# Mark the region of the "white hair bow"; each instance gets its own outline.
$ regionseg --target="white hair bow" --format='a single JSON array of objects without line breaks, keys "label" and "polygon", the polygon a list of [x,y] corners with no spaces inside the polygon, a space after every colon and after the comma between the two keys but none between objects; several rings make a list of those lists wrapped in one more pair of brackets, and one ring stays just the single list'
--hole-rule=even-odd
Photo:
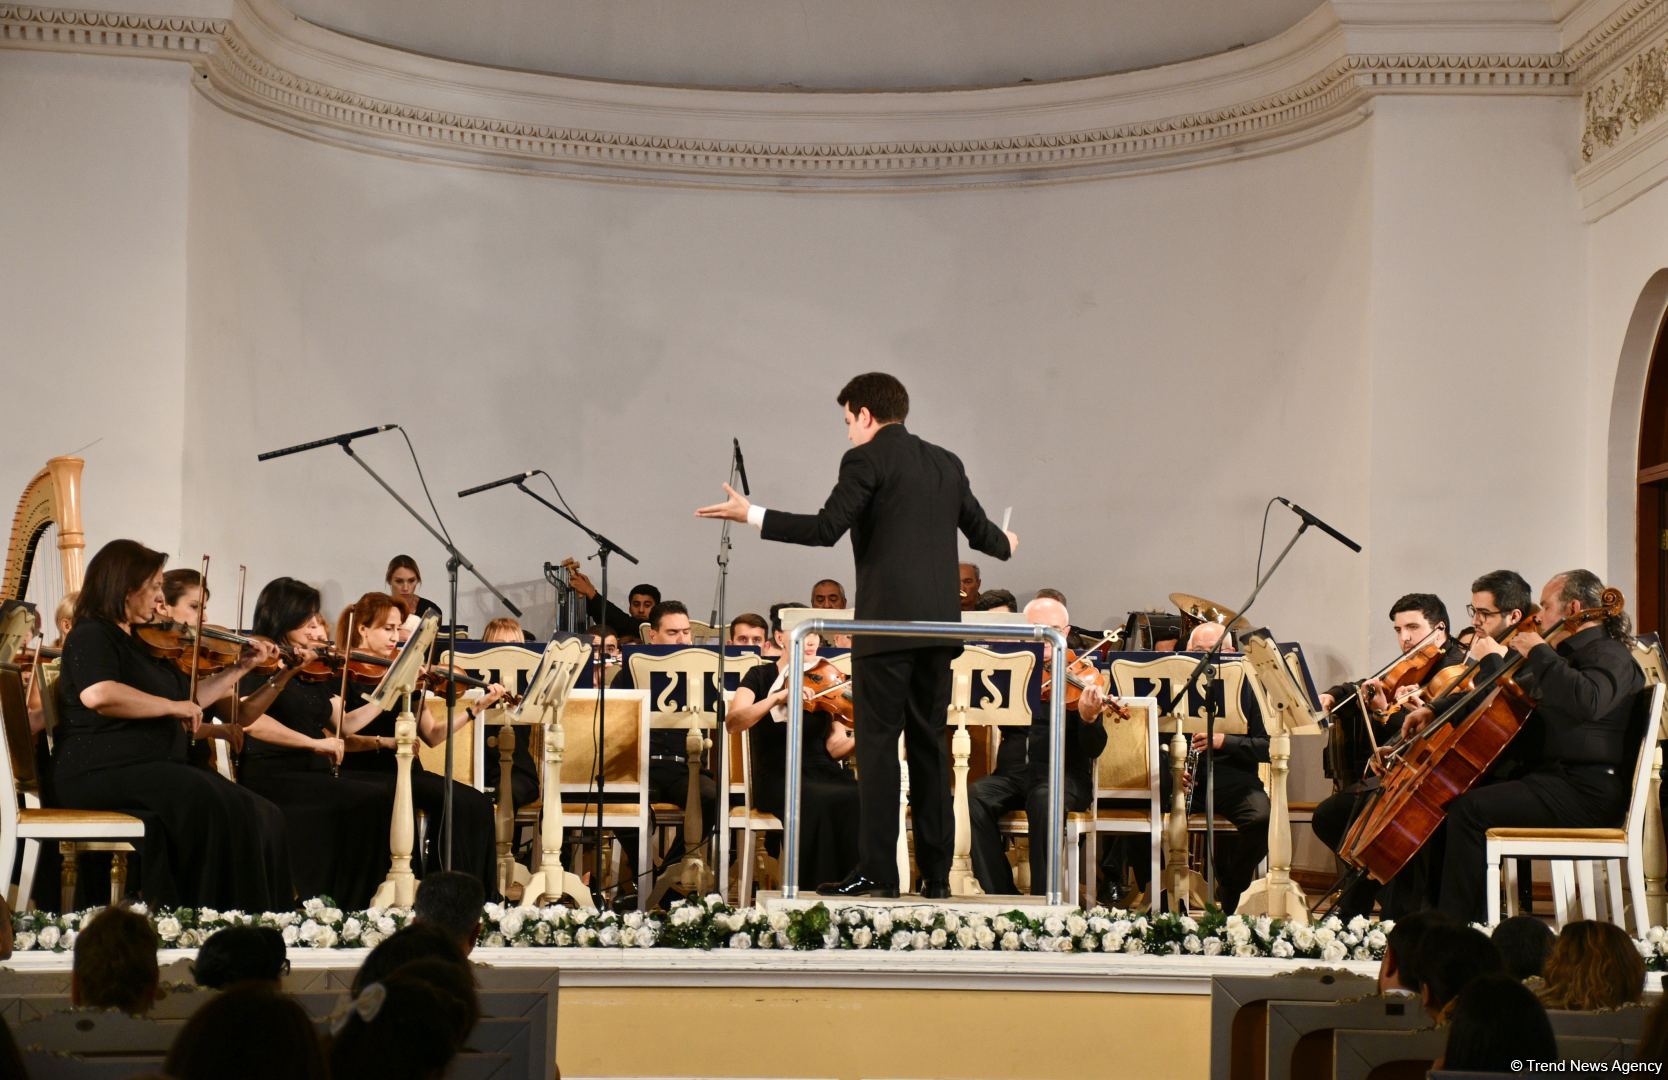
[{"label": "white hair bow", "polygon": [[331,1029],[332,1035],[339,1037],[346,1028],[350,1020],[356,1015],[361,1022],[368,1024],[376,1019],[386,999],[386,989],[382,983],[376,982],[365,986],[356,997],[332,1018]]}]

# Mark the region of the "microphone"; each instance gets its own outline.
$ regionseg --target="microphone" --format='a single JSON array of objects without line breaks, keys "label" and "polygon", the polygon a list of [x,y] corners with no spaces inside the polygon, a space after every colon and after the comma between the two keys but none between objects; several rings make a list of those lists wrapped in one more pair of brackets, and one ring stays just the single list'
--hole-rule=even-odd
[{"label": "microphone", "polygon": [[744,496],[750,497],[750,488],[747,478],[744,461],[738,438],[733,438],[733,443],[735,459],[738,475]]},{"label": "microphone", "polygon": [[496,480],[459,491],[457,497],[462,498],[504,485],[521,482],[538,474],[537,470],[515,474]]},{"label": "microphone", "polygon": [[399,428],[398,424],[386,424],[360,430],[258,454],[257,461],[265,461],[330,445],[341,445],[345,447],[350,441]]},{"label": "microphone", "polygon": [[1306,524],[1317,527],[1354,552],[1358,553],[1362,550],[1361,545],[1350,539],[1318,517],[1291,501],[1283,497],[1276,496],[1276,500],[1284,505],[1303,519]]}]

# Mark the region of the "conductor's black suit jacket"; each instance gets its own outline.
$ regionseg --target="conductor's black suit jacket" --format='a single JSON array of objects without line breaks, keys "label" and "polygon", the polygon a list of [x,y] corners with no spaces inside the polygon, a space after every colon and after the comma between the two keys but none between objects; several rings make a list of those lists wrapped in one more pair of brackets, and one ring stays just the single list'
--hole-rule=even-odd
[{"label": "conductor's black suit jacket", "polygon": [[[856,572],[855,610],[858,620],[960,621],[957,531],[964,533],[973,549],[1005,561],[1011,554],[1007,536],[989,519],[972,493],[961,461],[953,453],[910,434],[900,423],[880,428],[868,443],[852,448],[842,457],[837,484],[818,514],[796,514],[767,509],[761,524],[762,538],[816,546],[832,546],[849,530],[852,535]],[[948,646],[956,643],[932,639],[858,636],[852,652],[858,656],[933,645]]]}]

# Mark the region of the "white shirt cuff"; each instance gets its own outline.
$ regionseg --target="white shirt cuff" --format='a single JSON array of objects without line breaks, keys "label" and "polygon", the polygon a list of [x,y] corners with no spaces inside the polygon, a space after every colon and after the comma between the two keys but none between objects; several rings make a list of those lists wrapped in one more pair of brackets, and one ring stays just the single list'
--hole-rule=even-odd
[{"label": "white shirt cuff", "polygon": [[766,508],[755,503],[750,505],[747,515],[747,523],[753,527],[762,529],[762,526],[766,512]]}]

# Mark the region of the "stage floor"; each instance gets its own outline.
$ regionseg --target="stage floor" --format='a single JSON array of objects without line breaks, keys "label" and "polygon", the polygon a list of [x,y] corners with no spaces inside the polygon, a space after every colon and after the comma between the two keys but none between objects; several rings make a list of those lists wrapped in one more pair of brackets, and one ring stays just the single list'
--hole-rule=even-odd
[{"label": "stage floor", "polygon": [[[556,971],[559,979],[557,1056],[563,1077],[797,1077],[882,1078],[1207,1077],[1209,1064],[1208,1021],[1210,977],[1216,973],[1271,974],[1322,965],[1375,974],[1375,961],[1321,965],[1317,961],[1181,956],[974,952],[891,953],[866,950],[741,950],[477,948],[471,959],[491,967]],[[327,973],[345,986],[363,951],[290,949],[293,971]],[[70,954],[21,953],[0,967],[0,987],[6,971],[62,974],[66,991]],[[164,950],[162,963],[191,958],[192,950]]]}]

